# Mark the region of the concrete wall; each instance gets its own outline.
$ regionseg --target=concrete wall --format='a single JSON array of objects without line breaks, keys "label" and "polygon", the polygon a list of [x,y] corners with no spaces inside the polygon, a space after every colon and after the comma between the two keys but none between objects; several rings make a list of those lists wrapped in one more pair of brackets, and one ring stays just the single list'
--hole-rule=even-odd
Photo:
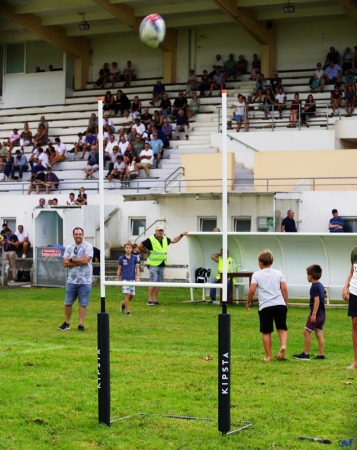
[{"label": "concrete wall", "polygon": [[[200,153],[198,154],[183,154],[181,157],[181,161],[182,165],[185,169],[185,174],[184,178],[186,179],[186,192],[191,192],[195,193],[204,192],[222,192],[222,183],[220,178],[222,171],[222,155],[218,153],[212,154],[206,154]],[[227,157],[228,163],[227,175],[228,183],[227,189],[229,193],[234,188],[235,166],[234,156],[232,153],[228,153]],[[198,181],[188,181],[190,180],[200,180]],[[217,181],[212,181],[213,179],[217,179]]]},{"label": "concrete wall", "polygon": [[[275,152],[255,152],[255,159],[254,171],[255,181],[255,191],[266,191],[266,183],[256,179],[269,179],[269,192],[299,190],[341,190],[356,190],[356,178],[357,150],[316,151],[311,149],[310,151],[300,152],[281,151]],[[333,182],[330,178],[342,177]],[[287,180],[273,180],[276,178],[284,178]],[[342,180],[346,177],[351,177],[350,179]],[[315,179],[313,187],[313,178]],[[292,179],[290,183],[288,179]],[[324,178],[320,180],[317,178]]]}]

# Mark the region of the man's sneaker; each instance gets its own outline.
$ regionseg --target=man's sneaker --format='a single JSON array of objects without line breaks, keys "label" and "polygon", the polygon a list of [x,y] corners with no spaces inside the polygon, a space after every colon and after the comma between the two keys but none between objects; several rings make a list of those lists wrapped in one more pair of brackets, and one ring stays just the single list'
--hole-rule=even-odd
[{"label": "man's sneaker", "polygon": [[59,327],[57,328],[62,331],[70,330],[70,324],[65,322]]},{"label": "man's sneaker", "polygon": [[124,313],[125,312],[125,308],[124,301],[121,301],[120,307],[121,313]]},{"label": "man's sneaker", "polygon": [[156,303],[150,300],[147,302],[148,307],[149,306],[154,306]]},{"label": "man's sneaker", "polygon": [[310,356],[309,354],[305,354],[303,351],[302,353],[293,355],[294,360],[295,359],[302,360],[310,360]]},{"label": "man's sneaker", "polygon": [[24,254],[22,254],[22,259],[25,259],[26,257],[26,255]]},{"label": "man's sneaker", "polygon": [[325,355],[318,355],[313,359],[321,360],[325,359]]},{"label": "man's sneaker", "polygon": [[81,324],[79,324],[78,327],[78,331],[85,331],[85,329],[83,325]]},{"label": "man's sneaker", "polygon": [[128,312],[127,311],[126,316],[132,316],[130,312]]},{"label": "man's sneaker", "polygon": [[154,305],[159,305],[161,304],[157,301],[153,302]]}]

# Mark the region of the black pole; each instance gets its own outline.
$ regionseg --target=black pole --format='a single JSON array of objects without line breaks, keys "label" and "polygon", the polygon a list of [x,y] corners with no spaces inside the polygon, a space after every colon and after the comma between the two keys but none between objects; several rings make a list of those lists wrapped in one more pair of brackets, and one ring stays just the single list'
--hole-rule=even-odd
[{"label": "black pole", "polygon": [[98,343],[97,360],[98,368],[98,406],[99,422],[110,426],[110,372],[109,337],[109,313],[103,312],[97,313]]},{"label": "black pole", "polygon": [[230,356],[231,358],[230,349],[230,337],[231,333],[230,328],[230,315],[226,313],[227,309],[226,302],[223,302],[222,313],[218,315],[218,430],[224,434],[230,431]]}]

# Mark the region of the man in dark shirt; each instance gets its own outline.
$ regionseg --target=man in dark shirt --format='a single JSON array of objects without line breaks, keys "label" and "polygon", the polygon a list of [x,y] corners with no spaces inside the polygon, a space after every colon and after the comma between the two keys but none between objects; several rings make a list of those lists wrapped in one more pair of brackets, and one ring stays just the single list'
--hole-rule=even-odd
[{"label": "man in dark shirt", "polygon": [[[145,240],[138,245],[138,250],[148,255],[147,263],[149,267],[150,277],[150,282],[162,283],[164,280],[164,269],[167,263],[167,250],[169,245],[178,242],[189,232],[185,231],[178,236],[172,239],[167,238],[164,232],[164,228],[161,226],[157,226],[154,236],[151,237]],[[149,286],[148,291],[148,299],[147,306],[161,305],[157,300],[157,298],[159,291],[159,286]]]},{"label": "man in dark shirt", "polygon": [[181,109],[185,112],[186,112],[187,104],[187,100],[184,96],[182,91],[181,90],[178,94],[178,96],[175,100],[173,106],[172,114],[170,114],[170,119],[174,121],[175,121],[178,115],[179,110],[181,110]]},{"label": "man in dark shirt", "polygon": [[142,122],[145,126],[146,129],[147,127],[147,125],[151,122],[152,116],[153,115],[149,113],[149,109],[148,108],[144,108],[144,110],[143,114],[141,114],[140,118],[141,124]]},{"label": "man in dark shirt", "polygon": [[344,222],[342,217],[339,217],[337,209],[333,209],[332,212],[333,218],[330,219],[328,227],[331,234],[332,233],[343,233],[344,231]]},{"label": "man in dark shirt", "polygon": [[294,218],[294,211],[291,209],[289,209],[287,213],[287,217],[284,219],[283,219],[281,227],[281,232],[297,232],[296,224]]},{"label": "man in dark shirt", "polygon": [[[4,248],[5,256],[5,261],[10,263],[10,267],[12,272],[12,278],[11,282],[15,281],[17,276],[16,259],[16,248],[20,245],[17,237],[8,227],[4,229],[3,241],[2,239],[1,244]],[[6,266],[4,271],[8,270]]]},{"label": "man in dark shirt", "polygon": [[163,98],[160,104],[161,113],[164,119],[168,119],[167,118],[171,112],[171,102],[169,99],[167,94],[165,92],[163,95]]},{"label": "man in dark shirt", "polygon": [[188,134],[189,126],[189,122],[188,117],[183,110],[179,110],[179,111],[176,122],[176,129],[175,133],[176,135],[176,139],[179,140],[180,139],[179,134],[180,131],[185,131],[185,137],[187,141],[189,139]]}]

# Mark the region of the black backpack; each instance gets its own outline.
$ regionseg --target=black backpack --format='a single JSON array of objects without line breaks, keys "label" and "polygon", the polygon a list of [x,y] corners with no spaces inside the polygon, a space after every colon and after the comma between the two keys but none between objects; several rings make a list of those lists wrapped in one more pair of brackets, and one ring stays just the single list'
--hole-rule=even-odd
[{"label": "black backpack", "polygon": [[196,269],[195,274],[195,282],[198,283],[207,283],[209,278],[210,278],[211,273],[211,269],[207,269],[203,268],[199,267],[201,268]]}]

